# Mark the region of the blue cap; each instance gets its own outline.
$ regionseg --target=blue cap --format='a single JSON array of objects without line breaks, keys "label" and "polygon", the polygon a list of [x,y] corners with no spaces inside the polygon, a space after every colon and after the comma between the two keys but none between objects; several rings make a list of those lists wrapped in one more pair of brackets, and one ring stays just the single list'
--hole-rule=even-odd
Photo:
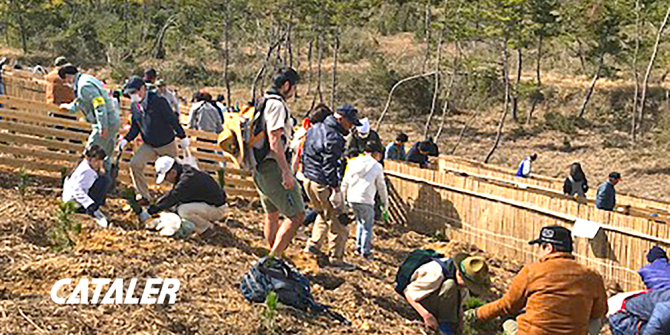
[{"label": "blue cap", "polygon": [[358,119],[358,112],[356,108],[352,105],[350,104],[345,104],[337,108],[336,113],[345,117],[346,118],[356,126],[360,126],[362,125],[360,121]]},{"label": "blue cap", "polygon": [[143,79],[138,76],[131,76],[126,83],[123,88],[123,93],[127,95],[133,94],[134,93],[139,90],[142,86],[145,86],[145,83]]}]

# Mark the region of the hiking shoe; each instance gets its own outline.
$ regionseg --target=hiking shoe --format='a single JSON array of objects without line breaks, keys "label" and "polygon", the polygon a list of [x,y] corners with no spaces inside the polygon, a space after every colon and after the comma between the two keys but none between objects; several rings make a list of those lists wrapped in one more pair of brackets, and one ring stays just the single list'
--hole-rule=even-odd
[{"label": "hiking shoe", "polygon": [[302,250],[306,253],[316,256],[320,254],[321,253],[319,249],[316,246],[308,245]]},{"label": "hiking shoe", "polygon": [[356,269],[354,265],[347,263],[341,260],[332,260],[331,258],[330,265],[331,267],[344,271],[352,271]]},{"label": "hiking shoe", "polygon": [[108,226],[108,221],[104,214],[99,210],[96,210],[94,213],[94,218],[97,224],[102,227],[105,228],[109,227]]}]

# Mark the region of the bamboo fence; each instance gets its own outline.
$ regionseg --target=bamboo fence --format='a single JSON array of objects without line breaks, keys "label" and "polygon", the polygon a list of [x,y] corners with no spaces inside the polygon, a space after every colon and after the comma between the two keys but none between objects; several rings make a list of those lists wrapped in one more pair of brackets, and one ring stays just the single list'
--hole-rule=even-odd
[{"label": "bamboo fence", "polygon": [[[64,169],[71,169],[80,156],[91,130],[91,125],[81,120],[68,119],[72,114],[60,111],[57,106],[19,99],[5,95],[0,95],[0,129],[0,166],[41,171],[46,174],[57,175]],[[216,142],[217,134],[198,131],[185,130],[191,141],[191,150],[198,163],[200,169],[214,175],[222,168],[225,175],[226,193],[236,196],[256,197],[257,193],[249,173],[234,167],[220,167],[219,162],[231,162],[226,156],[222,156]],[[120,166],[119,180],[130,185],[129,165],[133,145],[137,146],[142,141],[139,137],[126,150],[122,155]],[[153,177],[154,173],[151,168],[145,168],[145,174],[149,177]]]},{"label": "bamboo fence", "polygon": [[581,205],[571,199],[509,187],[473,177],[420,168],[403,163],[385,162],[385,172],[390,182],[391,206],[390,212],[393,220],[421,233],[432,235],[438,233],[445,234],[448,238],[469,242],[488,252],[526,263],[536,261],[535,249],[526,242],[535,238],[543,226],[557,224],[572,228],[577,218],[598,222],[602,227],[594,239],[575,238],[575,255],[579,261],[600,272],[606,280],[617,282],[625,289],[630,290],[643,288],[636,270],[645,264],[645,254],[652,245],[670,246],[670,231],[666,225],[648,219],[615,212],[601,211],[592,206]]}]

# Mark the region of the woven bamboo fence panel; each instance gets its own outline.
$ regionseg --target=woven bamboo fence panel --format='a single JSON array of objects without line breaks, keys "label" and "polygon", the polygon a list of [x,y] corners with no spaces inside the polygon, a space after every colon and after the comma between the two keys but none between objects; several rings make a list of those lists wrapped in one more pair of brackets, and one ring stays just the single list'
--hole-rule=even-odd
[{"label": "woven bamboo fence panel", "polygon": [[[520,178],[513,175],[516,171],[493,165],[483,163],[459,157],[442,155],[438,160],[439,170],[456,170],[475,175],[497,178],[524,184],[536,186],[543,188],[551,189],[557,192],[562,192],[564,180],[540,175],[534,174],[529,178]],[[658,211],[661,213],[670,213],[670,202],[643,198],[632,195],[624,194],[617,194],[618,205],[635,207],[652,211]],[[598,184],[601,181],[596,181],[591,187],[587,195],[592,202],[594,199]]]},{"label": "woven bamboo fence panel", "polygon": [[575,255],[579,261],[601,273],[606,280],[620,283],[624,289],[630,290],[643,288],[636,270],[646,263],[645,254],[652,245],[670,246],[670,232],[667,225],[644,218],[598,210],[592,206],[580,205],[573,200],[502,186],[473,178],[424,169],[402,163],[386,162],[385,170],[390,183],[391,205],[390,212],[393,220],[423,234],[433,235],[439,232],[449,238],[471,243],[491,253],[526,263],[536,261],[536,249],[526,243],[534,239],[543,226],[557,224],[572,228],[576,217],[600,223],[603,227],[593,239],[575,237]]},{"label": "woven bamboo fence panel", "polygon": [[[64,169],[71,169],[78,160],[91,130],[91,125],[83,121],[62,118],[73,114],[60,111],[56,106],[0,95],[0,129],[0,166],[37,171],[43,174],[57,176]],[[191,150],[198,163],[199,168],[215,176],[222,167],[218,163],[230,161],[220,154],[220,149],[215,145],[217,134],[186,130],[187,135],[191,138]],[[248,197],[258,197],[250,173],[228,165],[223,168],[225,175],[226,192],[230,195],[236,195]],[[130,185],[129,162],[132,155],[132,147],[137,148],[141,141],[139,137],[126,150],[122,156],[119,180]],[[152,181],[155,174],[149,166],[144,172]]]}]

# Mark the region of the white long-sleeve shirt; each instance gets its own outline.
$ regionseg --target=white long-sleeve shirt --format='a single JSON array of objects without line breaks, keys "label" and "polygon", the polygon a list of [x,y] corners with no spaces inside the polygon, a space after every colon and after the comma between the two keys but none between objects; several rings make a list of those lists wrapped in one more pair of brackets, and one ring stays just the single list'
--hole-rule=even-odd
[{"label": "white long-sleeve shirt", "polygon": [[83,208],[87,208],[95,202],[88,196],[88,192],[98,177],[98,173],[91,167],[85,158],[76,168],[72,175],[66,178],[64,184],[62,198],[63,202],[67,202],[73,200],[80,204]]},{"label": "white long-sleeve shirt", "polygon": [[365,155],[351,159],[348,163],[342,183],[342,188],[348,203],[360,203],[374,205],[375,201],[375,194],[378,192],[385,208],[388,206],[388,192],[384,178],[383,167],[379,162],[369,155]]}]

